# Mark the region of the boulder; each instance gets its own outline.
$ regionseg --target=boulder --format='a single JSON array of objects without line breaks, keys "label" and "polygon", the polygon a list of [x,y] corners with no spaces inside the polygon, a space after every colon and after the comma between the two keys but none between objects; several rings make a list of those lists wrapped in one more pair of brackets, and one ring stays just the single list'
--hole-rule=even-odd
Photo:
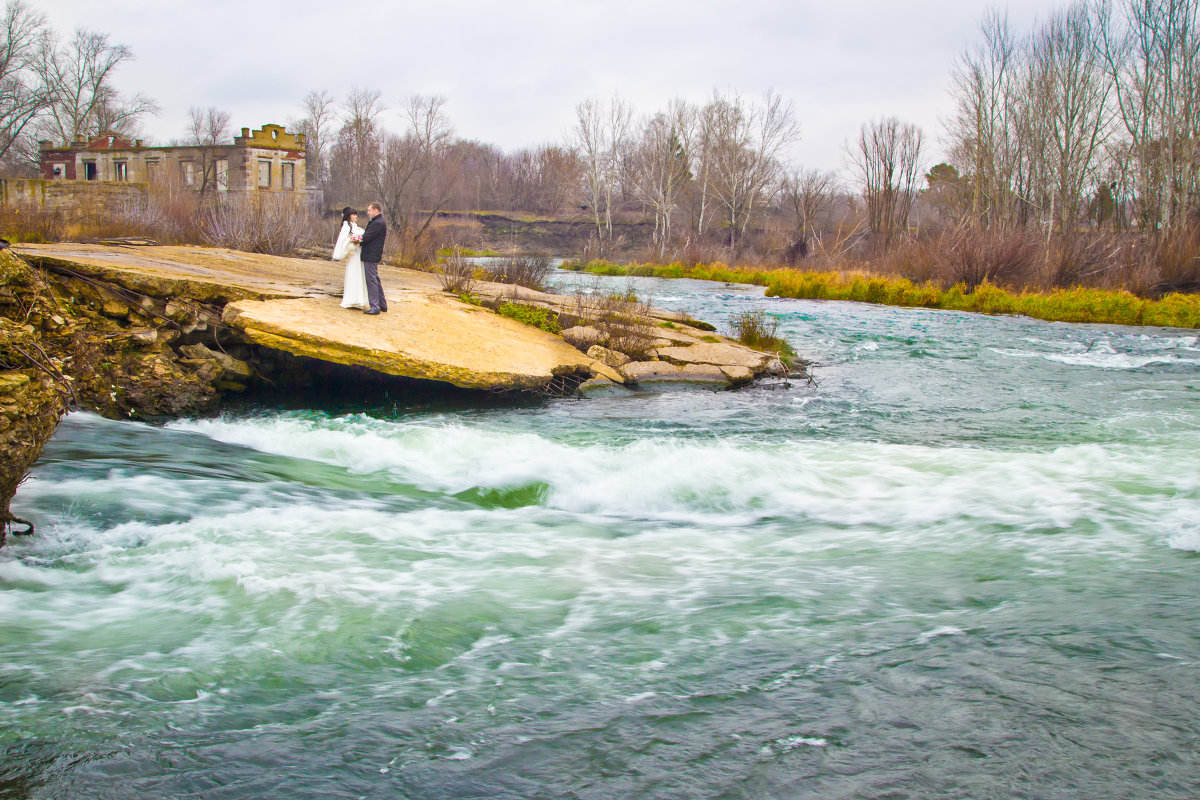
[{"label": "boulder", "polygon": [[731,382],[718,367],[707,365],[694,365],[680,366],[662,361],[649,362],[633,362],[621,368],[622,374],[631,382],[642,388],[674,384],[707,385],[713,388],[727,388]]},{"label": "boulder", "polygon": [[774,357],[731,342],[712,343],[702,342],[686,347],[676,347],[660,348],[657,353],[660,359],[681,365],[692,364],[705,364],[721,366],[739,366],[746,367],[756,372],[761,372]]},{"label": "boulder", "polygon": [[736,385],[748,383],[754,379],[755,374],[750,368],[742,366],[724,366],[719,368],[730,382]]},{"label": "boulder", "polygon": [[590,364],[590,369],[592,376],[606,379],[623,385],[627,379],[617,369],[597,360],[592,360]]},{"label": "boulder", "polygon": [[597,344],[590,347],[587,351],[587,355],[592,358],[611,367],[619,368],[629,363],[632,359],[627,355]]},{"label": "boulder", "polygon": [[123,319],[128,317],[130,313],[130,309],[127,304],[118,300],[110,295],[104,297],[100,310],[104,316],[117,319]]},{"label": "boulder", "polygon": [[589,326],[575,326],[562,331],[561,336],[567,343],[585,353],[593,346],[603,341],[604,335],[599,329]]},{"label": "boulder", "polygon": [[238,377],[247,379],[255,373],[250,365],[223,352],[214,351],[202,344],[193,345],[184,345],[179,348],[181,352],[190,359],[199,360],[207,360],[215,362],[220,366],[224,377],[231,378]]},{"label": "boulder", "polygon": [[581,397],[588,397],[609,396],[623,394],[629,394],[630,390],[625,387],[622,383],[616,383],[605,378],[593,378],[584,382],[578,387],[577,392]]},{"label": "boulder", "polygon": [[385,374],[447,382],[463,388],[505,390],[542,390],[567,374],[603,374],[612,369],[580,352],[558,336],[442,294],[417,292],[391,293],[388,313],[373,317],[341,308],[336,297],[322,297],[233,302],[225,306],[223,320],[251,341],[265,347],[338,364],[360,366]]}]

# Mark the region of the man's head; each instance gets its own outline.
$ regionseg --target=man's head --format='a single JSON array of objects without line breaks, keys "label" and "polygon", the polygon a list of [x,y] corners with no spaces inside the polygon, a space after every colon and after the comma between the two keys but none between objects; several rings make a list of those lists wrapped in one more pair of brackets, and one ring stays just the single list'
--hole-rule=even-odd
[{"label": "man's head", "polygon": [[373,219],[382,213],[382,208],[380,204],[376,202],[371,202],[367,208],[368,218]]}]

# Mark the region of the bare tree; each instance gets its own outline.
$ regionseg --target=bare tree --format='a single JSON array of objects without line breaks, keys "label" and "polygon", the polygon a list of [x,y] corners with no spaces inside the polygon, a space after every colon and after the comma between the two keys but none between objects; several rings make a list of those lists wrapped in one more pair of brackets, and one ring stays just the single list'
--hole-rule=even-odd
[{"label": "bare tree", "polygon": [[552,145],[543,145],[535,148],[520,150],[496,166],[502,171],[498,178],[496,208],[509,210],[522,209],[548,214],[560,214],[575,201],[582,178],[582,167],[577,153],[573,149]]},{"label": "bare tree", "polygon": [[445,201],[445,182],[440,180],[440,158],[446,151],[453,135],[453,128],[444,110],[446,99],[440,96],[413,95],[405,101],[405,112],[410,128],[403,137],[387,136],[379,166],[368,178],[368,187],[387,209],[401,245],[401,259],[410,264],[430,255],[422,244],[430,225]]},{"label": "bare tree", "polygon": [[1089,7],[1080,3],[1053,15],[1032,42],[1031,55],[1037,109],[1047,132],[1046,173],[1049,180],[1049,206],[1043,213],[1047,228],[1070,232],[1079,220],[1085,192],[1098,180],[1098,168],[1108,130],[1107,110],[1109,89],[1095,43],[1095,18]]},{"label": "bare tree", "polygon": [[188,143],[194,146],[196,157],[193,163],[198,163],[199,169],[196,178],[199,183],[197,188],[201,195],[222,188],[222,182],[227,187],[227,174],[228,164],[221,165],[220,148],[230,136],[230,114],[214,107],[203,109],[193,106],[189,111]]},{"label": "bare tree", "polygon": [[69,42],[63,42],[50,30],[43,31],[40,40],[36,69],[48,95],[48,113],[43,121],[46,133],[68,143],[104,130],[130,135],[144,115],[157,113],[158,107],[152,100],[140,94],[127,97],[116,91],[112,84],[113,72],[123,63],[133,58],[133,52],[124,45],[109,44],[107,35],[78,28]]},{"label": "bare tree", "polygon": [[617,96],[607,104],[595,99],[589,99],[576,106],[576,124],[573,132],[574,148],[579,156],[583,171],[582,196],[595,224],[599,256],[607,254],[612,238],[612,213],[615,194],[621,178],[622,162],[628,142],[628,131],[632,115],[632,108]]},{"label": "bare tree", "polygon": [[303,115],[298,119],[293,119],[290,124],[294,130],[306,136],[306,179],[309,186],[324,187],[328,176],[327,154],[330,148],[335,120],[335,99],[325,90],[309,92],[302,101]]},{"label": "bare tree", "polygon": [[683,132],[689,127],[692,110],[686,103],[677,100],[672,102],[666,112],[661,112],[648,119],[643,127],[640,138],[630,157],[630,177],[634,193],[653,208],[655,221],[653,237],[659,248],[659,258],[664,257],[671,240],[671,225],[681,191],[691,178],[690,157],[684,144]]},{"label": "bare tree", "polygon": [[879,245],[886,248],[892,243],[896,234],[906,228],[910,211],[916,199],[922,175],[921,158],[923,135],[919,127],[892,117],[862,127],[858,139],[850,152],[866,204],[869,226]]},{"label": "bare tree", "polygon": [[1112,0],[1101,0],[1098,11],[1100,48],[1113,87],[1117,117],[1128,143],[1119,157],[1129,177],[1140,228],[1151,231],[1174,224],[1185,215],[1196,194],[1197,146],[1200,80],[1200,30],[1197,0],[1122,0],[1115,10]]},{"label": "bare tree", "polygon": [[379,172],[385,135],[378,120],[384,108],[380,91],[354,88],[343,102],[343,122],[331,147],[329,159],[330,174],[329,188],[339,201],[360,205],[368,200],[368,182]]},{"label": "bare tree", "polygon": [[1020,151],[1013,137],[1019,105],[1015,95],[1021,54],[1005,15],[994,9],[987,12],[981,25],[983,45],[964,53],[952,74],[952,93],[957,107],[948,124],[950,151],[966,172],[970,183],[972,220],[985,228],[1013,222],[1015,206],[1012,185]]},{"label": "bare tree", "polygon": [[689,154],[692,179],[684,198],[689,214],[689,229],[693,232],[695,240],[702,240],[706,234],[713,215],[712,174],[711,168],[716,150],[716,120],[718,109],[715,104],[710,103],[692,110],[688,118],[691,124],[681,129],[685,149]]},{"label": "bare tree", "polygon": [[727,97],[717,94],[709,105],[711,126],[709,132],[707,177],[728,228],[728,246],[734,255],[755,213],[763,207],[774,193],[782,173],[781,157],[784,150],[798,138],[799,130],[792,105],[773,92],[768,90],[761,105],[747,105],[737,93]]},{"label": "bare tree", "polygon": [[780,193],[781,206],[793,218],[794,232],[789,243],[789,260],[794,261],[808,255],[810,241],[818,237],[817,225],[820,218],[831,209],[835,193],[839,190],[836,173],[814,169],[796,169],[783,178]]},{"label": "bare tree", "polygon": [[38,41],[45,27],[45,16],[31,9],[23,0],[10,0],[5,7],[2,25],[0,47],[0,159],[5,159],[13,145],[36,115],[46,107],[48,100],[44,85],[39,80],[35,70]]}]

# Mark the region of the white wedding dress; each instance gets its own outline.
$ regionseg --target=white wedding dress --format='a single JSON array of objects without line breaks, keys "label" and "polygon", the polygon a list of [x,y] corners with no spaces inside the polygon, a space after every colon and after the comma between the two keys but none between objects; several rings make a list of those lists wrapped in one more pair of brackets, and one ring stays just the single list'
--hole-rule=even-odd
[{"label": "white wedding dress", "polygon": [[364,269],[361,261],[360,246],[348,242],[351,234],[362,235],[364,229],[348,221],[342,224],[334,250],[335,261],[339,254],[349,253],[346,262],[343,297],[340,305],[345,308],[356,308],[365,310],[370,307],[367,291]]}]

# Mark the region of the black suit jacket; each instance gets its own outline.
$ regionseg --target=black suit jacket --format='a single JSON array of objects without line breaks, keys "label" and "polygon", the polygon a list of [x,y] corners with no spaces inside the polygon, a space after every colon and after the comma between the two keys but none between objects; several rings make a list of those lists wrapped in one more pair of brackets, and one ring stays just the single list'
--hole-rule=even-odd
[{"label": "black suit jacket", "polygon": [[360,246],[360,257],[362,262],[371,263],[378,263],[382,261],[384,243],[387,231],[385,222],[381,214],[368,221]]}]

